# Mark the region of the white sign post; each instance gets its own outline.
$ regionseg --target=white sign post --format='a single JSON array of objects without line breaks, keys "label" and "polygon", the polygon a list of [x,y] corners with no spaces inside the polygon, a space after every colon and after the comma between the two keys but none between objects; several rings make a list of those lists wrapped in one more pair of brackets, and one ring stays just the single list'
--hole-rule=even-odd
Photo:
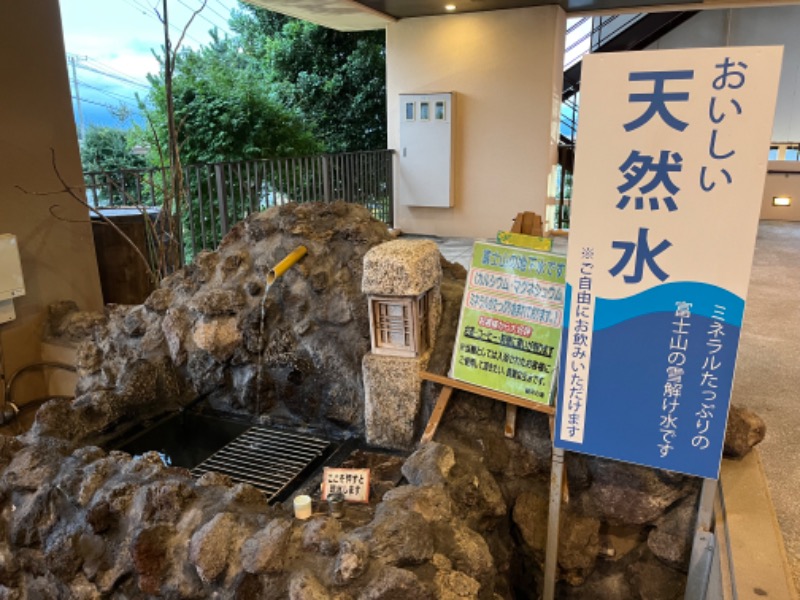
[{"label": "white sign post", "polygon": [[718,478],[735,364],[763,190],[782,53],[779,47],[719,48],[587,55],[582,68],[580,124],[578,135],[567,266],[567,291],[555,447],[713,479]]}]

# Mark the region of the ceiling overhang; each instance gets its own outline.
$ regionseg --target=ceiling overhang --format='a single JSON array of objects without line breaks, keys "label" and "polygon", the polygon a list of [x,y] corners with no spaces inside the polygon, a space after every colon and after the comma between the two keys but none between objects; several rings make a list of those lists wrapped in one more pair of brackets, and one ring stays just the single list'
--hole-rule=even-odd
[{"label": "ceiling overhang", "polygon": [[356,31],[382,29],[389,23],[398,20],[388,14],[377,11],[354,0],[245,0],[251,4],[275,12],[311,22],[341,31]]},{"label": "ceiling overhang", "polygon": [[[543,6],[560,6],[571,16],[580,16],[594,14],[718,9],[797,4],[798,0],[597,0],[359,0],[244,0],[253,5],[342,31],[353,31],[385,28],[388,23],[406,18]],[[456,6],[455,13],[449,12],[444,8],[448,3]]]}]

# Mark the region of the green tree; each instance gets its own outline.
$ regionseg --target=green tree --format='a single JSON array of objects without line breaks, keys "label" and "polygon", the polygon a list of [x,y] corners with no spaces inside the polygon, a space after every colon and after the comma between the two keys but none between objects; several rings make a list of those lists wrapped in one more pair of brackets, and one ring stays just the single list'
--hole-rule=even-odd
[{"label": "green tree", "polygon": [[[177,55],[173,80],[173,91],[178,143],[183,164],[219,162],[276,156],[294,156],[310,154],[319,151],[320,147],[302,120],[280,104],[270,89],[266,67],[252,56],[240,51],[236,38],[219,38],[215,33],[210,44],[197,50],[185,49]],[[166,98],[162,71],[159,75],[151,75],[151,120],[162,147],[166,140]]]},{"label": "green tree", "polygon": [[328,152],[356,151],[386,148],[385,59],[385,44],[383,31],[341,32],[247,5],[246,10],[237,13],[230,24],[238,34],[242,50],[269,65],[269,73],[280,101],[303,117]]},{"label": "green tree", "polygon": [[127,131],[110,127],[91,126],[87,131],[85,139],[81,149],[81,158],[85,172],[143,168],[145,164],[144,158],[132,152],[132,147],[129,143]]},{"label": "green tree", "polygon": [[102,175],[89,176],[86,182],[92,189],[92,198],[113,204],[128,204],[124,191],[132,189],[136,184],[135,170],[144,168],[146,164],[144,157],[135,154],[127,131],[110,127],[93,126],[88,129],[81,151],[81,156],[84,173],[102,173]]}]

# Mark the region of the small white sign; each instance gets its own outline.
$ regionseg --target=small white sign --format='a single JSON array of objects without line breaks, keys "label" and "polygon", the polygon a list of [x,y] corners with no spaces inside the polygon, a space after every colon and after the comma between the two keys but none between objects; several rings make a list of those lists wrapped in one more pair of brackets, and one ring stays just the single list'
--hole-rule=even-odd
[{"label": "small white sign", "polygon": [[335,492],[341,493],[348,502],[369,503],[370,477],[370,469],[334,468],[325,467],[323,472],[322,493],[322,499],[327,500],[328,495]]}]

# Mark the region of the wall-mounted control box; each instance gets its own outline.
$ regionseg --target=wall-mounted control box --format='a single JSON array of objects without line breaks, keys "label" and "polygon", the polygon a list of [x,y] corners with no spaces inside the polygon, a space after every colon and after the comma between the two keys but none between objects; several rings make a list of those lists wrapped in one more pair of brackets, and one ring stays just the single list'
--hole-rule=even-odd
[{"label": "wall-mounted control box", "polygon": [[25,288],[16,236],[9,234],[0,234],[0,324],[10,321],[16,318],[12,299],[25,295]]},{"label": "wall-mounted control box", "polygon": [[447,208],[453,206],[454,152],[455,92],[423,94],[399,94],[400,118],[399,135],[400,143],[397,179],[398,202],[402,205],[411,206]]}]

